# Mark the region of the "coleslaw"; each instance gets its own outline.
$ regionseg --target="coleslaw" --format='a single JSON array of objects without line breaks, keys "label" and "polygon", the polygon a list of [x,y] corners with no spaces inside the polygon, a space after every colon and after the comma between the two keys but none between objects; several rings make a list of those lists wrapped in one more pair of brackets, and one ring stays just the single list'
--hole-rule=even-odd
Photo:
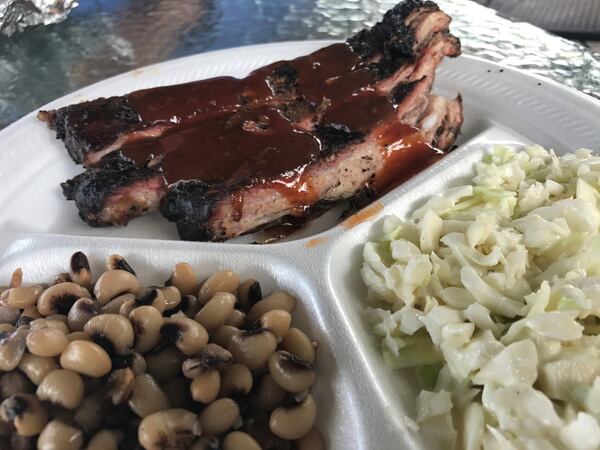
[{"label": "coleslaw", "polygon": [[364,245],[362,277],[369,290],[365,315],[380,340],[384,362],[392,369],[415,368],[422,386],[416,401],[416,421],[425,432],[434,433],[443,449],[488,450],[504,449],[592,450],[600,447],[600,158],[583,149],[561,157],[536,145],[519,150],[498,145],[477,164],[472,182],[432,197],[407,220],[391,217],[386,218],[381,239]]}]

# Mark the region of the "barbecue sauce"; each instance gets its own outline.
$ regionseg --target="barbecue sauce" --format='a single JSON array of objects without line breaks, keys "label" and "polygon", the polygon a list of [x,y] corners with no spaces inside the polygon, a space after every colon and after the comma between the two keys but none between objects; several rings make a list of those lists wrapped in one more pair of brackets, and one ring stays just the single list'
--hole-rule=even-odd
[{"label": "barbecue sauce", "polygon": [[[211,186],[214,192],[224,189],[258,186],[274,189],[296,206],[300,217],[303,210],[319,200],[317,190],[313,188],[310,170],[306,170],[310,162],[324,156],[325,144],[312,129],[315,123],[333,124],[363,136],[380,149],[384,167],[364,186],[380,196],[434,162],[441,155],[424,142],[420,131],[396,121],[394,107],[387,95],[377,92],[375,76],[363,66],[347,44],[335,44],[309,55],[284,63],[275,63],[256,70],[245,78],[220,77],[172,87],[135,92],[129,95],[129,101],[144,122],[169,121],[177,124],[157,138],[127,143],[121,149],[122,154],[140,164],[159,162],[168,185],[184,180],[201,180]],[[302,96],[313,108],[313,115],[307,120],[294,122],[282,112],[279,104],[281,97],[270,76],[285,64],[291,68],[288,72],[294,74],[289,81],[293,96]],[[232,200],[235,221],[241,218],[244,202],[242,194]]]}]

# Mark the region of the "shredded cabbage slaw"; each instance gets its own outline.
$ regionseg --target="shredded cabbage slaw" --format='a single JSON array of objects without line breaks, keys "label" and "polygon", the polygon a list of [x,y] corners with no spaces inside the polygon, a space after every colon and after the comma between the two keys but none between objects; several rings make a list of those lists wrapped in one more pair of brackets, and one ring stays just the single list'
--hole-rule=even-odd
[{"label": "shredded cabbage slaw", "polygon": [[519,150],[498,145],[476,165],[476,174],[471,184],[453,188],[431,198],[405,221],[393,216],[385,219],[382,240],[364,245],[362,277],[369,290],[365,314],[380,342],[384,361],[391,369],[414,368],[423,387],[416,400],[416,422],[424,432],[435,435],[442,449],[489,450],[594,450],[600,447],[600,158],[583,149],[560,157],[536,145]]}]

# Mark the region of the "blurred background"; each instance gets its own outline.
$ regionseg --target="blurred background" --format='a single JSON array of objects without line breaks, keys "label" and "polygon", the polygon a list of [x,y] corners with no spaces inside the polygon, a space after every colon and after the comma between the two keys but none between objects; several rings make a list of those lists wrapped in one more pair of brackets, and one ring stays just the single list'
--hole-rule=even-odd
[{"label": "blurred background", "polygon": [[[110,76],[142,66],[204,51],[258,43],[292,40],[343,38],[378,20],[384,12],[395,4],[396,0],[80,0],[79,5],[73,0],[0,0],[0,129],[27,113],[62,95]],[[600,0],[440,0],[439,4],[454,17],[453,32],[462,39],[465,52],[529,70],[567,84],[591,95],[600,95],[600,62],[587,47],[600,51]],[[552,35],[524,22],[532,23],[549,31]],[[41,25],[26,26],[28,22]]]}]

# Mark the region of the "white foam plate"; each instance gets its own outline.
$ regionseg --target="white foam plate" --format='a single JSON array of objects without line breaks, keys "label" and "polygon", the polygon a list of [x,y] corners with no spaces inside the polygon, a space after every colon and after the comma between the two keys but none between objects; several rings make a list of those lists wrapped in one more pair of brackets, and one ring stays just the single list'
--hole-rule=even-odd
[{"label": "white foam plate", "polygon": [[[444,62],[439,71],[435,91],[448,97],[460,92],[464,98],[465,122],[458,149],[438,163],[341,224],[335,224],[335,215],[326,215],[286,242],[262,246],[244,244],[243,239],[227,244],[179,242],[173,225],[156,215],[133,220],[127,228],[89,228],[78,219],[74,204],[63,199],[58,184],[79,172],[60,143],[32,113],[0,132],[0,281],[6,281],[16,266],[24,267],[26,282],[47,280],[66,269],[70,255],[79,249],[87,253],[96,269],[110,253],[121,253],[136,269],[143,283],[163,283],[175,262],[189,261],[202,276],[226,267],[259,279],[267,291],[276,286],[291,290],[300,300],[297,322],[320,342],[318,361],[320,376],[314,391],[319,405],[318,423],[332,449],[431,449],[406,418],[414,415],[415,387],[406,372],[390,372],[384,367],[376,344],[360,315],[365,291],[359,276],[363,243],[377,234],[382,217],[391,213],[403,216],[430,195],[458,182],[469,174],[489,142],[504,141],[541,144],[562,153],[581,147],[597,148],[600,141],[600,102],[544,79],[467,56]],[[243,76],[253,69],[279,59],[287,59],[311,52],[332,42],[316,41],[259,45],[192,56],[144,68],[103,81],[44,106],[44,110],[102,96],[118,95],[138,89],[223,75]]]}]

